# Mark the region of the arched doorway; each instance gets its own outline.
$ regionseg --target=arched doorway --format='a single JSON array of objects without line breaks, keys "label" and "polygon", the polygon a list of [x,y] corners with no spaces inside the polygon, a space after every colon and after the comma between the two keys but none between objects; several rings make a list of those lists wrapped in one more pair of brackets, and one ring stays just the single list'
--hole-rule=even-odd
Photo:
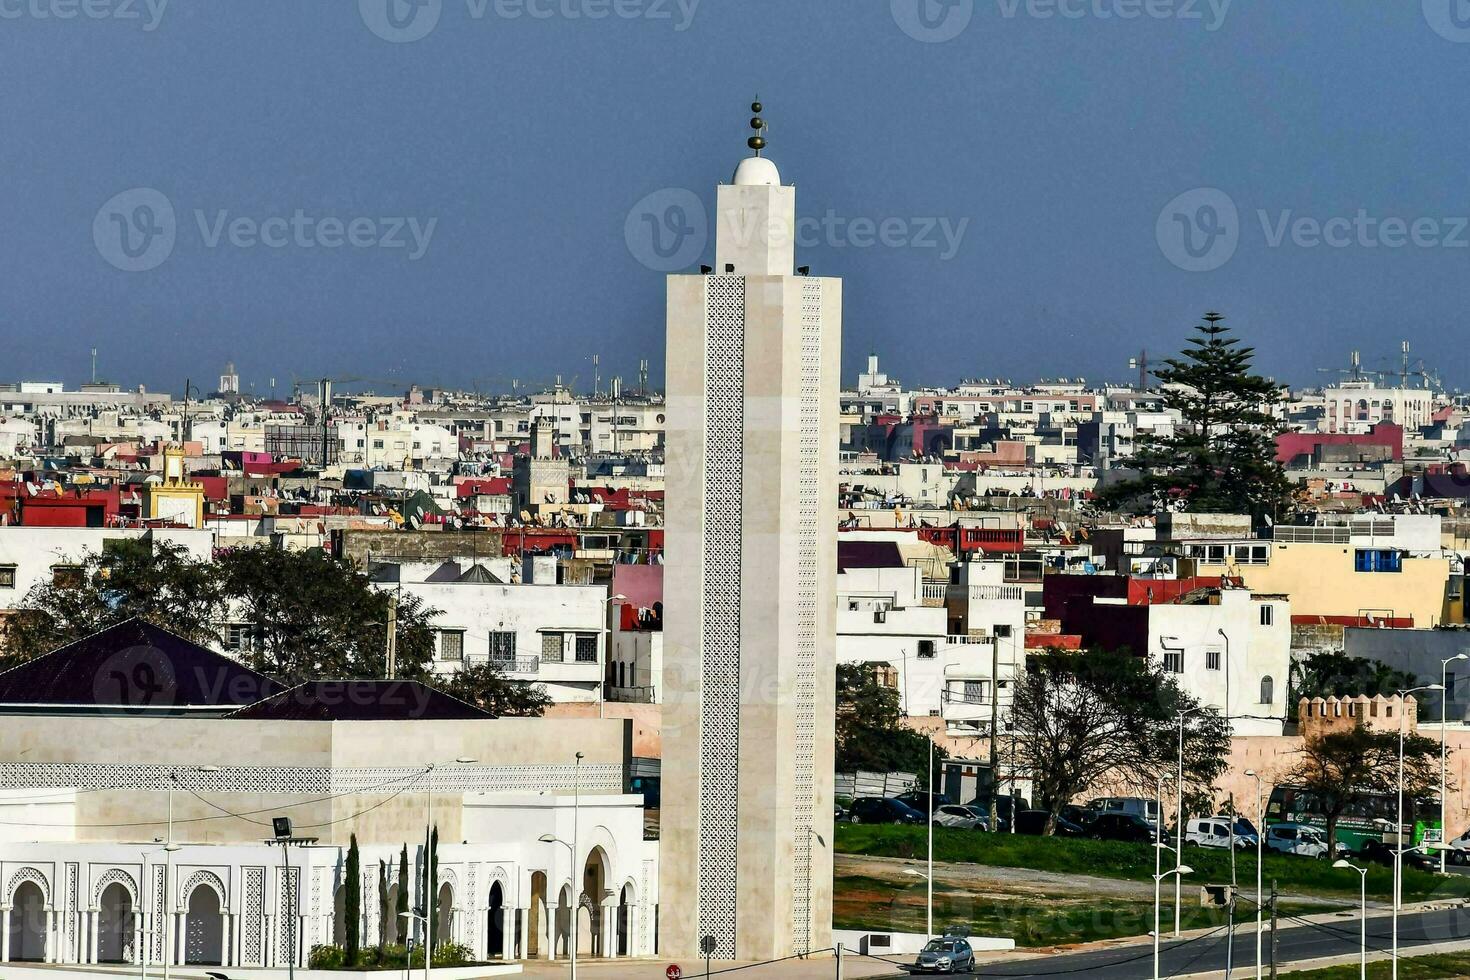
[{"label": "arched doorway", "polygon": [[561,889],[555,915],[554,936],[552,944],[556,956],[567,956],[570,948],[571,929],[573,924],[571,887],[564,885]]},{"label": "arched doorway", "polygon": [[617,921],[616,952],[617,956],[627,956],[631,955],[632,938],[631,933],[631,909],[635,902],[632,883],[624,885],[621,893],[617,910]]},{"label": "arched doorway", "polygon": [[99,963],[121,963],[130,962],[134,953],[135,931],[134,906],[131,894],[124,884],[114,881],[102,891],[99,903],[97,945]]},{"label": "arched doorway", "polygon": [[334,896],[333,927],[333,944],[340,947],[345,947],[347,938],[346,905],[346,889],[344,884],[336,889]]},{"label": "arched doorway", "polygon": [[603,941],[606,934],[603,921],[603,902],[608,880],[608,863],[606,855],[601,847],[594,847],[588,856],[583,872],[578,907],[586,911],[579,911],[577,923],[579,948],[591,957],[603,957],[609,954],[603,947]]},{"label": "arched doorway", "polygon": [[12,909],[10,913],[10,961],[44,961],[45,951],[46,916],[44,895],[39,885],[32,881],[23,881],[16,889],[12,898]]},{"label": "arched doorway", "polygon": [[452,887],[447,882],[440,886],[437,900],[433,939],[436,948],[452,943],[456,938],[453,934],[453,906],[454,900]]},{"label": "arched doorway", "polygon": [[502,885],[497,881],[492,886],[489,897],[489,919],[487,939],[487,955],[491,958],[498,958],[504,955],[505,946],[504,923],[502,918],[504,901]]},{"label": "arched doorway", "polygon": [[553,947],[548,934],[547,877],[545,872],[533,872],[531,879],[531,897],[529,907],[528,948],[525,953],[526,958],[536,958],[544,956]]},{"label": "arched doorway", "polygon": [[188,897],[185,930],[185,963],[189,965],[223,965],[223,922],[221,898],[214,888],[205,884],[196,885]]},{"label": "arched doorway", "polygon": [[397,914],[399,884],[395,883],[387,890],[386,905],[383,914],[382,934],[384,943],[390,945],[398,944],[400,940],[400,928],[401,924]]}]

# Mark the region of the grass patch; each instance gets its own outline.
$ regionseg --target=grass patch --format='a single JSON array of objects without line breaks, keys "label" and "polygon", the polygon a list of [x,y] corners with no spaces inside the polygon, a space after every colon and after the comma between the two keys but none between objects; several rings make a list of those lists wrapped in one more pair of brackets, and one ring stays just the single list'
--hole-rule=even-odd
[{"label": "grass patch", "polygon": [[[937,828],[934,835],[935,861],[1028,869],[1066,874],[1083,874],[1151,883],[1154,867],[1153,850],[1146,845],[1070,838],[1049,838]],[[1274,879],[1282,892],[1357,899],[1360,879],[1356,871],[1333,869],[1327,861],[1268,853],[1263,866],[1267,890]],[[835,826],[835,849],[842,853],[915,859],[925,854],[927,831],[925,827],[842,824]],[[1405,867],[1403,879],[1405,901],[1470,897],[1470,877],[1437,875]],[[1186,846],[1184,862],[1196,870],[1188,881],[1195,883],[1230,881],[1230,857],[1227,851]],[[1372,865],[1367,880],[1369,897],[1390,900],[1392,891],[1392,871],[1389,867]],[[1237,878],[1243,890],[1253,887],[1256,871],[1255,852],[1237,854]],[[1166,852],[1164,861],[1169,864],[1173,854]]]},{"label": "grass patch", "polygon": [[[1399,964],[1399,977],[1403,980],[1447,980],[1470,977],[1470,953],[1447,954],[1401,958]],[[1291,972],[1282,975],[1299,980],[1356,980],[1360,976],[1358,963],[1350,965],[1317,970]],[[1368,964],[1368,977],[1388,980],[1392,975],[1391,964],[1387,961]]]},{"label": "grass patch", "polygon": [[[936,929],[965,925],[971,934],[1013,938],[1019,948],[1036,948],[1146,935],[1153,927],[1153,902],[1091,898],[1086,895],[1014,898],[975,894],[939,883],[934,892]],[[834,927],[840,929],[924,932],[926,924],[926,893],[924,881],[915,878],[916,885],[855,874],[834,880]],[[1225,911],[1186,904],[1182,917],[1183,929],[1211,928],[1225,924]],[[1254,923],[1254,909],[1237,907],[1236,923]],[[1169,929],[1173,924],[1172,895],[1162,909],[1162,920]],[[1283,904],[1282,913],[1295,914],[1308,910]]]}]

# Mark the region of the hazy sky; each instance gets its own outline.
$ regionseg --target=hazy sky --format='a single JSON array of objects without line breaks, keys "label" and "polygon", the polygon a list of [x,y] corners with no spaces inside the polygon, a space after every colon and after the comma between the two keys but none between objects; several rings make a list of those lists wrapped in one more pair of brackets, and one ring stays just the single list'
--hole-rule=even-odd
[{"label": "hazy sky", "polygon": [[631,0],[0,0],[0,260],[0,378],[87,379],[92,345],[107,379],[180,391],[187,375],[209,390],[227,358],[257,391],[324,374],[471,386],[591,376],[590,353],[601,353],[604,375],[634,376],[640,357],[662,378],[664,266],[712,260],[686,190],[708,202],[744,152],[749,102],[758,91],[771,126],[769,155],[798,188],[803,263],[846,280],[845,378],[871,349],[905,382],[937,384],[978,376],[1125,378],[1132,353],[1174,351],[1200,313],[1216,307],[1255,345],[1269,374],[1308,384],[1360,347],[1367,365],[1396,360],[1401,338],[1455,384],[1470,382],[1463,308],[1470,276],[1470,189],[1465,96],[1470,80],[1470,4],[1456,0]]}]

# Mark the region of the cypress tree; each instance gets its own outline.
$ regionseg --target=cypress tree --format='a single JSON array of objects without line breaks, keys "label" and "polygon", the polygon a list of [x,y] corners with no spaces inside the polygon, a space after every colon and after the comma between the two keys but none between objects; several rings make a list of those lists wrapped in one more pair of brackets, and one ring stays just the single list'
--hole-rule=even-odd
[{"label": "cypress tree", "polygon": [[362,909],[360,853],[356,836],[352,833],[346,859],[345,872],[345,961],[348,967],[356,965],[361,944],[361,917]]},{"label": "cypress tree", "polygon": [[398,882],[398,891],[395,902],[394,917],[401,943],[407,946],[407,940],[411,932],[411,920],[406,917],[409,907],[409,890],[413,881],[409,876],[409,869],[407,847],[404,843],[400,856]]}]

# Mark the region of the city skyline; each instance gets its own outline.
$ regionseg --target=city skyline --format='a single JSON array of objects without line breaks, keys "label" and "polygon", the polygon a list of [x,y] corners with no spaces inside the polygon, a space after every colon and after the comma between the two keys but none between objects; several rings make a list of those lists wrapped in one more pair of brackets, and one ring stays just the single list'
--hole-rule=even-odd
[{"label": "city skyline", "polygon": [[[1261,354],[1261,370],[1298,385],[1362,349],[1367,367],[1395,367],[1402,339],[1453,383],[1467,369],[1451,328],[1466,236],[1453,100],[1421,98],[1417,75],[1464,79],[1463,37],[1427,3],[1330,11],[1177,3],[1129,19],[1120,4],[962,3],[937,9],[969,14],[928,29],[903,0],[843,12],[769,1],[736,5],[650,0],[598,19],[591,4],[428,3],[438,18],[415,40],[377,23],[372,2],[337,12],[266,3],[246,11],[161,3],[136,7],[139,17],[59,19],[33,3],[8,20],[6,65],[55,97],[6,105],[8,128],[33,135],[0,147],[0,169],[12,178],[5,319],[11,377],[89,377],[88,348],[101,346],[106,375],[161,390],[232,358],[249,386],[286,372],[388,377],[466,388],[501,377],[591,376],[590,354],[627,379],[643,356],[662,377],[659,303],[666,260],[692,271],[712,250],[686,195],[720,178],[744,125],[713,93],[759,94],[769,107],[778,163],[808,182],[797,235],[802,264],[861,284],[849,298],[847,378],[873,349],[897,378],[940,386],[968,376],[1125,378],[1137,350],[1172,352],[1204,309],[1219,309]],[[571,68],[599,82],[549,102],[537,93]],[[686,64],[706,65],[704,85],[674,85]],[[108,112],[97,113],[92,77],[109,77]],[[136,260],[107,243],[121,230],[133,235]],[[505,370],[507,348],[530,330],[535,337]],[[260,71],[265,63],[297,65],[299,77]]]}]

